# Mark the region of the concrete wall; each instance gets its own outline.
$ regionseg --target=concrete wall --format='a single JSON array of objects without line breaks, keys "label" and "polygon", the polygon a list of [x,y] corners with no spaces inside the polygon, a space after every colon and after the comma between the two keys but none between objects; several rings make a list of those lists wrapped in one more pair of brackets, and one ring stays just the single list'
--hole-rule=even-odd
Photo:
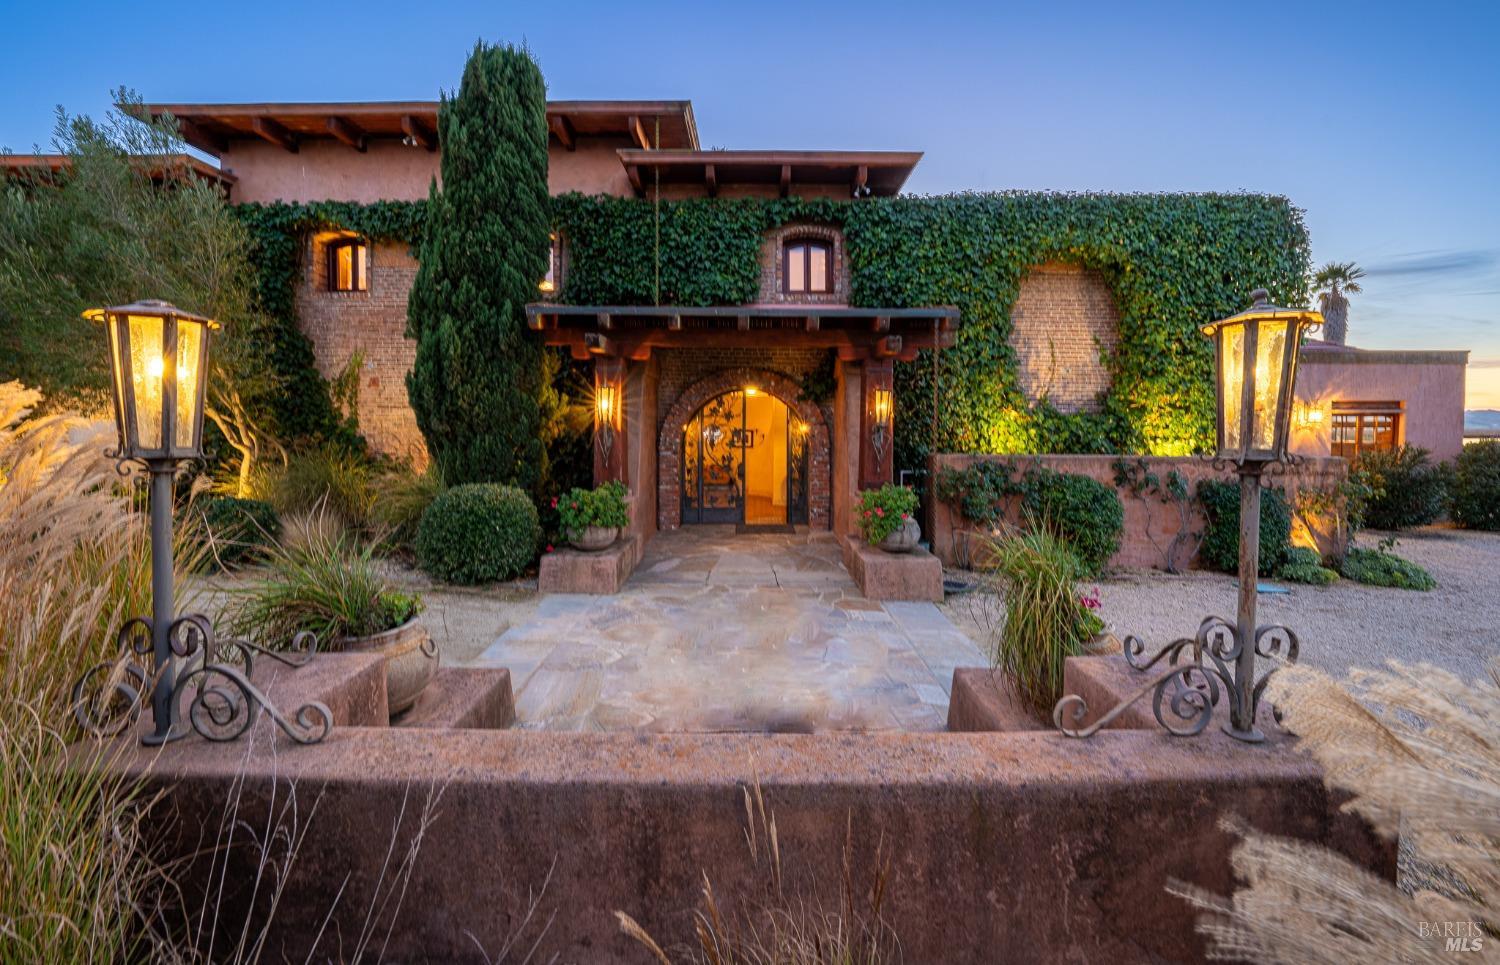
[{"label": "concrete wall", "polygon": [[[1120,492],[1125,517],[1119,551],[1110,559],[1110,566],[1128,568],[1166,568],[1166,554],[1175,536],[1184,528],[1175,504],[1164,505],[1158,497],[1136,498],[1127,491]],[[1058,471],[1086,475],[1113,487],[1116,456],[1071,455],[1023,456],[938,454],[928,462],[934,482],[944,469],[963,469],[978,461],[1013,462],[1021,472],[1035,464]],[[977,547],[976,538],[983,536],[949,504],[931,498],[924,534],[931,539],[932,550],[946,565],[965,565]],[[1284,475],[1268,477],[1266,484],[1283,487],[1292,502],[1300,488],[1332,489],[1347,476],[1347,463],[1341,458],[1314,459]],[[1346,536],[1336,521],[1322,517],[1294,522],[1293,539],[1299,545],[1316,546],[1325,556],[1342,553]],[[1192,493],[1201,479],[1234,479],[1232,473],[1216,471],[1209,462],[1193,457],[1147,457],[1148,470],[1163,480],[1175,468],[1183,477]],[[1195,502],[1187,525],[1188,533],[1201,533],[1207,521]],[[1174,556],[1179,569],[1193,564],[1194,541],[1189,540]],[[1017,499],[1011,498],[1006,508],[1008,520],[1016,525],[1023,521]],[[1133,463],[1137,457],[1124,457]]]},{"label": "concrete wall", "polygon": [[1321,410],[1321,422],[1300,425],[1294,414],[1292,446],[1294,452],[1323,457],[1331,453],[1331,407],[1334,402],[1403,402],[1398,441],[1431,450],[1435,461],[1453,460],[1462,449],[1467,351],[1375,351],[1317,346],[1304,350],[1299,361],[1296,391],[1298,402]]},{"label": "concrete wall", "polygon": [[426,464],[427,452],[408,399],[404,380],[415,360],[415,342],[405,338],[408,296],[418,265],[404,244],[377,244],[371,248],[369,290],[361,292],[331,292],[327,290],[325,246],[333,236],[319,236],[306,240],[300,278],[295,294],[300,327],[312,342],[317,369],[327,379],[337,375],[357,351],[364,354],[359,390],[358,413],[360,428],[376,452],[410,459],[419,466]]},{"label": "concrete wall", "polygon": [[1011,344],[1016,351],[1019,387],[1032,402],[1046,397],[1060,412],[1093,412],[1099,409],[1098,397],[1110,389],[1111,377],[1101,358],[1101,353],[1112,351],[1118,345],[1119,317],[1109,287],[1100,273],[1062,262],[1051,262],[1032,268],[1021,280],[1018,296],[1011,312]]}]

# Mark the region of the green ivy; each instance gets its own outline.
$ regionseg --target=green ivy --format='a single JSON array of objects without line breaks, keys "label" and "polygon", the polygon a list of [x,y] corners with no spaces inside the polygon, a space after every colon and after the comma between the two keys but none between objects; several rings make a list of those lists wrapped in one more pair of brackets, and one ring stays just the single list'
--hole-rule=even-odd
[{"label": "green ivy", "polygon": [[230,207],[250,234],[250,256],[257,273],[256,290],[258,309],[268,320],[258,337],[263,341],[257,348],[281,386],[274,400],[274,427],[277,434],[288,441],[338,440],[348,444],[355,442],[353,428],[340,417],[331,399],[328,384],[317,371],[311,342],[298,327],[295,300],[301,254],[306,236],[319,230],[348,230],[374,241],[402,242],[413,245],[420,239],[426,202],[380,202],[368,205],[351,202],[324,201],[312,203],[247,203]]},{"label": "green ivy", "polygon": [[[700,199],[665,202],[573,194],[553,199],[554,220],[569,248],[570,262],[563,298],[573,304],[729,305],[755,301],[759,296],[761,242],[766,231],[792,221],[820,222],[842,227],[851,274],[850,304],[865,307],[958,306],[964,319],[956,347],[940,353],[936,439],[927,416],[897,422],[897,458],[904,467],[921,467],[931,447],[954,452],[1136,452],[1183,456],[1212,443],[1213,395],[1210,347],[1198,327],[1243,308],[1250,290],[1263,285],[1281,303],[1302,304],[1307,298],[1308,239],[1300,211],[1282,197],[1248,194],[1074,194],[1009,192],[841,201],[822,199]],[[1020,391],[1009,341],[1010,313],[1027,268],[1057,258],[1100,271],[1111,287],[1120,316],[1120,346],[1107,360],[1114,382],[1098,413],[1062,414],[1048,404],[1029,405]],[[898,367],[897,388],[904,412],[927,413],[933,401],[933,360],[927,355]]]}]

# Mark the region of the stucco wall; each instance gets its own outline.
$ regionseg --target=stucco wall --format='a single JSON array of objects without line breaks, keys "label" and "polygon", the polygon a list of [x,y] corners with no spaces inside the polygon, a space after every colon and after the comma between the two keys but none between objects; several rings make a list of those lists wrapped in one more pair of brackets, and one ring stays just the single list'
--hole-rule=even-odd
[{"label": "stucco wall", "polygon": [[[335,140],[306,140],[295,153],[258,140],[236,140],[227,145],[221,157],[222,166],[238,178],[230,193],[233,203],[285,201],[290,202],[338,200],[368,203],[384,200],[418,200],[427,198],[432,178],[440,178],[440,153],[407,146],[395,140],[372,140],[363,154]],[[615,152],[619,148],[633,146],[624,138],[579,137],[574,152],[553,144],[549,152],[549,190],[553,195],[571,192],[625,196],[633,194],[627,175]]]},{"label": "stucco wall", "polygon": [[[1184,527],[1176,504],[1163,504],[1159,497],[1146,494],[1145,500],[1120,490],[1124,518],[1120,547],[1108,565],[1124,568],[1166,568],[1166,555],[1174,538]],[[945,469],[962,469],[979,461],[1012,461],[1020,472],[1035,464],[1062,472],[1085,475],[1115,488],[1115,455],[1076,455],[1018,456],[937,454],[929,462],[933,480]],[[978,547],[975,539],[986,536],[945,502],[932,498],[924,528],[934,552],[946,565],[965,565]],[[1286,474],[1267,477],[1266,485],[1283,487],[1293,504],[1299,488],[1331,490],[1347,476],[1347,463],[1341,458],[1310,459]],[[1192,457],[1146,457],[1147,469],[1165,482],[1168,472],[1178,470],[1192,493],[1201,479],[1235,479],[1231,472],[1215,470],[1208,461]],[[1326,556],[1343,552],[1345,535],[1335,519],[1294,519],[1293,540],[1299,545],[1315,546]],[[1188,538],[1173,554],[1178,568],[1196,565],[1196,541]],[[1195,500],[1187,520],[1188,533],[1201,533],[1207,522]],[[1018,525],[1022,520],[1018,499],[1011,498],[1006,508],[1009,521]],[[1124,457],[1133,463],[1138,457]]]},{"label": "stucco wall", "polygon": [[1387,352],[1318,348],[1304,350],[1299,363],[1296,391],[1298,402],[1321,409],[1322,420],[1307,426],[1294,418],[1292,449],[1301,454],[1326,457],[1331,451],[1331,406],[1333,402],[1404,402],[1398,441],[1430,450],[1435,460],[1450,460],[1462,450],[1467,352]]}]

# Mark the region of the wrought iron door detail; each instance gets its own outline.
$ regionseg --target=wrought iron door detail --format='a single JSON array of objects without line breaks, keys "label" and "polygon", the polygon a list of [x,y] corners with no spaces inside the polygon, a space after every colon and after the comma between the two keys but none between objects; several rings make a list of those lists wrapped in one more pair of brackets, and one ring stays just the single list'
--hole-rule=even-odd
[{"label": "wrought iron door detail", "polygon": [[[746,480],[746,449],[755,443],[780,445],[782,440],[769,438],[763,431],[757,434],[746,425],[746,394],[739,389],[708,400],[683,428],[681,506],[683,523],[740,523],[745,522]],[[788,406],[786,439],[787,455],[787,523],[804,525],[808,520],[808,429]]]}]

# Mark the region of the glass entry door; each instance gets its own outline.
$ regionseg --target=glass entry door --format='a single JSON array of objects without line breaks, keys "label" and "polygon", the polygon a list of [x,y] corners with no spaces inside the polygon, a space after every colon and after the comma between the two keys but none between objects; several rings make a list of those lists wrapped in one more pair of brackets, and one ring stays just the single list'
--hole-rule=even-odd
[{"label": "glass entry door", "polygon": [[807,522],[807,429],[780,400],[751,388],[724,393],[706,403],[683,428],[683,454],[682,519],[684,523],[745,523],[753,525],[779,525]]}]

